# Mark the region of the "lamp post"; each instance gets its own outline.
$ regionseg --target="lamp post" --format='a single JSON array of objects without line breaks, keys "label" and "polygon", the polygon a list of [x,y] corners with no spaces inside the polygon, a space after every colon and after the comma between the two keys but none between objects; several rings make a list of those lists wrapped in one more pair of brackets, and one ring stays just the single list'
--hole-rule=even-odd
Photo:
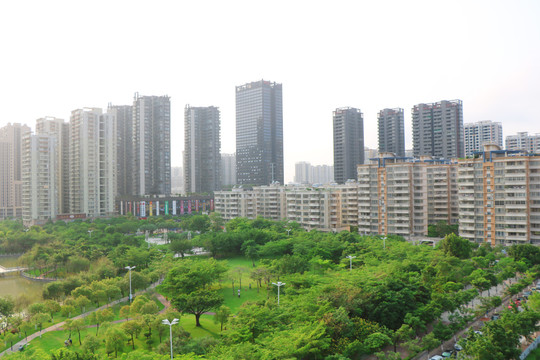
[{"label": "lamp post", "polygon": [[169,325],[170,329],[170,344],[171,360],[173,359],[173,355],[172,340],[172,325],[174,325],[178,323],[180,319],[174,318],[171,323],[168,319],[166,319],[162,320],[162,324],[167,325]]},{"label": "lamp post", "polygon": [[130,289],[129,300],[131,304],[132,298],[132,293],[131,276],[131,270],[136,268],[136,266],[127,266],[124,268],[129,270]]},{"label": "lamp post", "polygon": [[288,234],[289,237],[290,235],[290,231],[293,229],[286,229],[286,230]]},{"label": "lamp post", "polygon": [[384,237],[383,238],[383,249],[385,249],[385,242],[387,238],[386,236]]},{"label": "lamp post", "polygon": [[350,260],[350,271],[352,271],[352,259],[356,258],[356,256],[347,255],[349,256],[345,256]]},{"label": "lamp post", "polygon": [[280,287],[286,284],[284,283],[279,281],[276,283],[272,283],[272,284],[277,286],[278,288],[278,304],[279,306],[280,298]]},{"label": "lamp post", "polygon": [[91,239],[92,233],[92,232],[95,230],[88,230],[88,232]]}]

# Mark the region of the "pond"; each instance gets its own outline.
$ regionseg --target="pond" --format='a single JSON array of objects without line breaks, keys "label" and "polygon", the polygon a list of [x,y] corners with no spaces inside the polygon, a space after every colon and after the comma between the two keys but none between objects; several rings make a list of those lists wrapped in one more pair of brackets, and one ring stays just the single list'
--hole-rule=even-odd
[{"label": "pond", "polygon": [[[10,296],[14,299],[23,294],[24,294],[29,298],[35,301],[41,299],[42,290],[44,283],[32,281],[24,278],[18,275],[8,275],[4,277],[0,275],[0,297]],[[17,266],[17,257],[0,257],[0,265],[4,267],[13,267]]]}]

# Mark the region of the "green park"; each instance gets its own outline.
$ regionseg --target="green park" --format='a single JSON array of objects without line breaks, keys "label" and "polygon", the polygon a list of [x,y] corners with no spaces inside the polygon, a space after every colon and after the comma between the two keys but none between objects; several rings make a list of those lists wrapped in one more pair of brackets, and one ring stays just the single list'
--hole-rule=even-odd
[{"label": "green park", "polygon": [[[320,359],[334,360],[363,359],[425,359],[459,343],[462,350],[451,355],[464,359],[493,360],[518,359],[524,344],[535,339],[540,317],[540,293],[531,293],[526,304],[506,306],[526,290],[535,287],[540,274],[540,249],[528,244],[508,247],[475,244],[459,237],[457,229],[450,229],[436,247],[412,243],[398,236],[359,235],[353,232],[328,233],[302,230],[297,223],[238,218],[225,223],[217,213],[206,215],[138,219],[131,216],[68,222],[59,221],[26,228],[18,221],[0,221],[0,255],[12,254],[4,263],[4,268],[18,267],[23,275],[0,276],[0,356],[6,360],[40,359],[169,359],[173,353],[174,359]],[[497,321],[486,321],[496,314]]]}]

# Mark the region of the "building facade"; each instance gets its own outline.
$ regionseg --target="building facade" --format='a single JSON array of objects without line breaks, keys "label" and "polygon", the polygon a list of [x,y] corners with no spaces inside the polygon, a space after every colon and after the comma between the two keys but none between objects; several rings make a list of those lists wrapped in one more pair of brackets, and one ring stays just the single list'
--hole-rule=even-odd
[{"label": "building facade", "polygon": [[521,150],[503,150],[495,145],[484,147],[484,151],[478,154],[477,158],[459,160],[459,224],[460,236],[476,242],[488,242],[493,245],[500,244],[508,245],[529,243],[540,244],[540,156],[529,154]]},{"label": "building facade", "polygon": [[283,145],[283,120],[282,85],[274,82],[261,80],[236,87],[236,175],[238,184],[267,185],[276,182],[283,184],[284,180]]},{"label": "building facade", "polygon": [[61,152],[57,136],[50,134],[36,134],[26,133],[23,139],[22,164],[22,196],[23,220],[26,225],[30,225],[43,224],[50,220],[55,220],[60,211],[62,196],[59,189],[63,182],[57,176],[61,176],[60,163],[62,159],[59,155]]},{"label": "building facade", "polygon": [[473,123],[468,123],[464,124],[464,135],[465,157],[472,157],[474,152],[482,151],[484,145],[494,144],[503,147],[503,135],[501,123],[489,121],[481,121]]},{"label": "building facade", "polygon": [[357,166],[364,163],[364,138],[363,115],[359,109],[346,107],[348,108],[338,108],[333,113],[334,158],[334,180],[338,183],[343,184],[349,179],[357,179]]},{"label": "building facade", "polygon": [[133,106],[127,105],[115,105],[109,104],[107,111],[110,114],[116,119],[116,162],[116,177],[117,187],[116,194],[123,196],[133,194],[133,110]]},{"label": "building facade", "polygon": [[465,155],[463,131],[463,104],[461,100],[456,100],[448,101],[444,100],[436,103],[422,104],[415,105],[412,110],[413,142],[414,157],[418,158],[421,156],[431,156],[437,159],[444,159],[463,158]]},{"label": "building facade", "polygon": [[207,107],[193,107],[186,105],[184,113],[184,130],[185,134],[184,161],[184,188],[187,193],[208,193],[221,189],[221,156],[220,152],[221,148],[220,135],[220,112],[218,108],[213,106]]},{"label": "building facade", "polygon": [[170,98],[166,96],[141,96],[135,94],[133,106],[133,134],[132,138],[133,146],[132,195],[168,195],[171,191],[170,123],[171,118],[170,107]]},{"label": "building facade", "polygon": [[22,218],[22,138],[30,132],[30,127],[16,123],[12,124],[10,123],[0,129],[0,219],[13,218]]},{"label": "building facade", "polygon": [[69,170],[70,174],[69,179],[70,193],[69,198],[70,204],[69,208],[71,213],[79,213],[91,217],[108,216],[114,214],[114,201],[116,194],[116,156],[117,152],[116,143],[116,127],[114,115],[108,113],[104,114],[100,108],[84,108],[72,111],[70,119]]},{"label": "building facade", "polygon": [[358,196],[359,218],[358,231],[362,234],[394,234],[404,236],[426,236],[428,232],[428,225],[435,224],[440,221],[444,221],[451,225],[458,222],[457,164],[442,160],[434,160],[430,157],[424,157],[420,160],[399,158],[390,153],[382,153],[379,158],[371,164],[358,166]]},{"label": "building facade", "polygon": [[400,108],[396,108],[394,109],[387,109],[381,110],[378,114],[378,152],[390,152],[395,154],[399,157],[405,157],[405,143],[404,120],[404,110]]},{"label": "building facade", "polygon": [[506,150],[512,150],[510,151],[519,150],[526,151],[530,153],[540,153],[540,134],[530,135],[526,132],[520,132],[515,135],[511,135],[506,137]]},{"label": "building facade", "polygon": [[237,183],[236,176],[236,154],[227,154],[221,153],[221,183],[222,187],[225,186],[235,185]]},{"label": "building facade", "polygon": [[56,180],[56,189],[58,197],[56,202],[58,205],[57,214],[69,213],[69,148],[70,130],[69,123],[61,119],[53,117],[45,117],[37,120],[36,123],[36,135],[47,135],[55,138],[55,145],[56,167],[55,165],[56,173],[54,176]]}]

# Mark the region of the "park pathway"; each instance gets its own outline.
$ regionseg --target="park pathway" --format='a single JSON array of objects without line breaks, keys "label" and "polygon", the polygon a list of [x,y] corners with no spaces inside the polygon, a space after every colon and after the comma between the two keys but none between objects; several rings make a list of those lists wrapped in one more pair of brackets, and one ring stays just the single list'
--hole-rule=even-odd
[{"label": "park pathway", "polygon": [[[0,357],[10,353],[18,351],[19,347],[27,344],[34,339],[48,332],[62,330],[63,325],[65,325],[65,321],[62,321],[47,328],[42,330],[41,332],[37,332],[20,341],[13,345],[12,350],[9,348],[4,351],[0,353]],[[96,311],[101,310],[125,301],[129,300],[129,296],[119,299],[95,309],[71,318],[72,320],[81,319],[86,317],[90,314]],[[160,278],[160,280],[152,284],[147,288],[143,290],[138,291],[133,295],[134,297],[155,288],[157,286],[164,280]],[[161,313],[165,311],[171,304],[160,294],[156,294],[158,299],[165,307],[159,312]],[[115,321],[116,322],[121,322],[126,319]]]}]

